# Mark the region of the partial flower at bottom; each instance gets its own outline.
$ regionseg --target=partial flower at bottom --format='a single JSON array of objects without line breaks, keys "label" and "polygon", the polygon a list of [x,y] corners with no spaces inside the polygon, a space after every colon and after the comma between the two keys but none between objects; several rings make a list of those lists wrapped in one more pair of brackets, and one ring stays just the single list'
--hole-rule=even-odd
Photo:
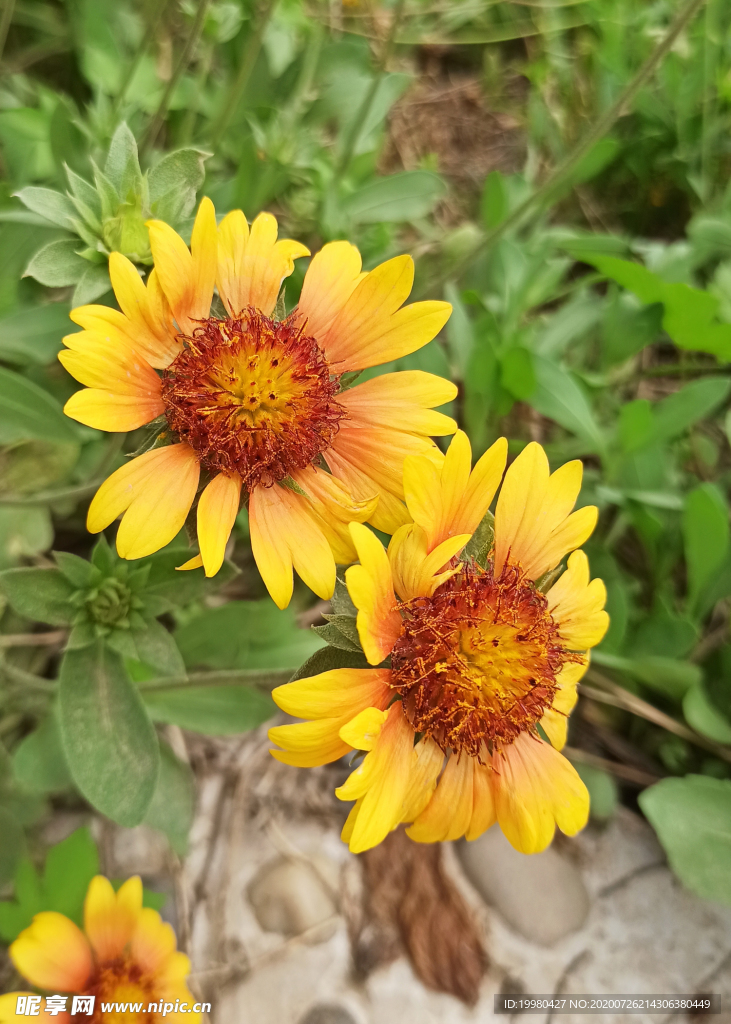
[{"label": "partial flower at bottom", "polygon": [[[476,838],[497,821],[513,847],[527,854],[545,849],[556,828],[571,836],[585,826],[590,802],[585,785],[560,751],[566,741],[567,719],[577,700],[577,684],[589,664],[589,649],[600,641],[608,626],[603,581],[590,579],[587,556],[578,549],[595,529],[597,509],[589,506],[572,512],[581,487],[582,463],[570,462],[551,474],[543,448],[530,443],[507,470],[496,507],[493,542],[485,565],[457,558],[486,514],[503,475],[507,449],[504,438],[495,443],[470,472],[471,452],[467,435],[457,432],[440,466],[425,458],[407,458],[404,473],[406,502],[414,522],[396,531],[386,552],[374,533],[358,523],[350,527],[361,562],[346,571],[347,588],[358,611],[357,629],[370,669],[338,669],[283,685],[272,693],[280,708],[305,722],[271,728],[274,758],[291,765],[314,766],[333,761],[354,750],[367,753],[337,793],[342,800],[355,801],[342,834],[355,853],[375,846],[402,821],[410,824],[406,834],[419,843]],[[546,578],[570,551],[565,571],[547,589]]]},{"label": "partial flower at bottom", "polygon": [[[94,304],[73,310],[70,317],[84,329],[66,337],[60,361],[86,387],[68,400],[66,414],[96,429],[124,433],[159,419],[167,445],[149,450],[121,467],[103,483],[90,505],[87,528],[98,533],[122,515],[116,546],[122,558],[142,558],[168,544],[182,528],[199,492],[196,516],[200,554],[179,568],[203,567],[209,577],[218,572],[242,498],[248,497],[252,551],[274,602],[284,608],[292,596],[293,568],[322,599],[332,596],[336,563],[355,560],[348,523],[368,521],[389,534],[410,520],[403,501],[402,467],[405,457],[419,455],[437,462],[440,454],[431,437],[454,433],[456,423],[434,409],[456,396],[454,384],[423,371],[390,372],[347,389],[342,375],[395,360],[424,346],[441,330],[452,310],[448,303],[433,301],[404,305],[413,283],[413,260],[401,255],[365,274],[357,248],[344,241],[329,243],[310,261],[297,309],[281,320],[274,316],[282,281],[293,272],[295,259],[310,254],[298,241],[278,240],[276,219],[261,213],[250,227],[241,211],[232,211],[217,225],[213,203],[204,198],[195,220],[190,249],[169,225],[157,220],[148,223],[155,266],[144,285],[132,263],[117,252],[111,255],[108,267],[120,310]],[[211,310],[215,287],[226,312]]]},{"label": "partial flower at bottom", "polygon": [[[33,986],[48,993],[69,995],[68,1010],[72,1008],[72,995],[95,996],[93,1016],[75,1015],[63,1011],[54,1016],[41,1012],[44,1021],[68,1024],[73,1020],[83,1020],[93,1024],[157,1024],[163,1020],[177,1024],[200,1024],[201,1013],[192,1009],[196,1001],[185,984],[190,970],[190,961],[186,955],[177,951],[175,933],[156,911],[142,906],[142,884],[139,877],[129,878],[115,894],[110,881],[97,875],[90,883],[84,906],[84,931],[64,915],[56,912],[40,912],[10,946],[10,956],[17,971]],[[25,993],[13,992],[0,997],[0,1024],[15,1022],[17,997]],[[143,1012],[102,1010],[101,1003],[143,1003]],[[162,1013],[163,1005],[177,1002],[188,1009]],[[160,1012],[146,1012],[150,1003],[158,1004]]]}]

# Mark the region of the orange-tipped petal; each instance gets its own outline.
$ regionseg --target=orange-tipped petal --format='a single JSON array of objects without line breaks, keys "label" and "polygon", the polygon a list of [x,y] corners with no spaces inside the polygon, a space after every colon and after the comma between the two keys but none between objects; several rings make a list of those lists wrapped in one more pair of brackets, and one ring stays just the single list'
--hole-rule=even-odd
[{"label": "orange-tipped petal", "polygon": [[352,523],[349,529],[361,563],[346,570],[346,582],[352,599],[358,609],[357,629],[366,658],[372,664],[377,665],[389,655],[400,632],[402,621],[394,592],[388,556],[381,543],[372,531],[360,524]]},{"label": "orange-tipped petal", "polygon": [[22,932],[9,948],[10,956],[18,972],[33,985],[39,988],[55,992],[81,992],[88,980],[92,969],[92,953],[88,942],[82,931],[68,918],[58,912],[43,912],[35,915],[31,925]]},{"label": "orange-tipped petal", "polygon": [[181,331],[190,335],[199,324],[195,322],[209,317],[217,269],[217,230],[215,212],[212,202],[206,197],[201,201],[193,228],[190,251],[176,231],[162,221],[155,220],[148,222],[151,248],[155,262],[155,270],[163,291]]},{"label": "orange-tipped petal", "polygon": [[95,876],[90,883],[85,900],[84,909],[84,929],[98,961],[114,960],[122,955],[132,936],[142,909],[142,884],[139,876],[132,877],[125,882],[116,893],[108,879],[102,876]]}]

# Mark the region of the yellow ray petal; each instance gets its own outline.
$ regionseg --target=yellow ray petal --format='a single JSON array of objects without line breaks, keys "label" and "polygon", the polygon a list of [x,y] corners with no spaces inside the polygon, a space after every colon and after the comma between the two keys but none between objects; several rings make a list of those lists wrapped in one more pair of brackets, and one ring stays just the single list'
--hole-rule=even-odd
[{"label": "yellow ray petal", "polygon": [[350,527],[350,532],[361,563],[346,570],[346,581],[351,598],[358,609],[357,624],[358,632],[365,655],[371,664],[377,665],[389,655],[400,632],[402,623],[393,588],[389,562],[386,552],[378,538],[364,525],[353,523]]},{"label": "yellow ray petal", "polygon": [[393,534],[403,525],[411,521],[405,505],[396,495],[380,484],[358,465],[357,444],[348,445],[346,457],[332,447],[325,453],[327,463],[334,477],[343,482],[357,501],[367,501],[377,494],[378,500],[374,510],[368,520],[376,529],[388,534]]},{"label": "yellow ray petal", "polygon": [[104,529],[126,510],[151,476],[155,475],[162,460],[166,458],[165,453],[166,449],[155,449],[129,461],[117,470],[102,484],[91,502],[87,519],[87,529],[92,533],[97,533]]},{"label": "yellow ray petal", "polygon": [[514,847],[525,854],[539,852],[549,846],[556,826],[567,835],[573,835],[582,829],[588,820],[589,796],[584,784],[571,764],[548,743],[524,733],[495,756],[492,783],[497,819],[503,832]]},{"label": "yellow ray petal", "polygon": [[451,304],[441,301],[424,301],[410,304],[392,314],[387,321],[379,320],[380,325],[364,323],[347,341],[344,334],[337,345],[331,342],[327,353],[334,363],[348,370],[357,370],[379,365],[401,358],[418,350],[436,337],[449,319],[452,309]]},{"label": "yellow ray petal", "polygon": [[429,803],[413,824],[406,830],[409,837],[416,842],[425,843],[456,840],[465,834],[471,823],[473,811],[473,780],[475,759],[464,753],[460,757],[452,753],[448,758],[446,767],[433,796]]},{"label": "yellow ray petal", "polygon": [[[127,323],[121,324],[117,317],[110,320],[130,337],[133,343],[155,368],[163,368],[170,364],[182,348],[173,324],[172,312],[160,289],[156,271],[150,271],[146,287],[143,283],[134,265],[124,255],[114,252],[109,257],[109,272],[114,292]],[[78,316],[87,317],[83,310],[91,311],[92,315],[102,307],[89,306],[72,311],[71,318],[80,323]],[[102,314],[105,320],[110,314]]]},{"label": "yellow ray petal", "polygon": [[283,280],[293,272],[295,259],[309,255],[309,250],[299,242],[286,239],[277,242],[277,221],[269,212],[260,214],[249,229],[241,210],[229,212],[219,227],[219,246],[218,287],[224,304],[231,315],[236,315],[251,305],[269,316],[274,309]]},{"label": "yellow ray petal", "polygon": [[577,690],[577,685],[587,670],[589,663],[589,652],[586,652],[581,661],[577,663],[573,662],[566,664],[556,678],[557,690],[553,700],[552,707],[546,711],[541,719],[540,724],[553,747],[560,751],[567,741],[568,718],[578,699]]},{"label": "yellow ray petal", "polygon": [[165,411],[165,405],[159,397],[152,396],[148,398],[137,396],[116,394],[110,391],[93,388],[87,388],[73,394],[64,407],[65,415],[93,428],[113,433],[124,433],[149,423]]},{"label": "yellow ray petal", "polygon": [[268,488],[256,487],[250,495],[249,516],[252,548],[257,565],[271,596],[280,608],[286,607],[292,595],[292,567],[296,570],[306,584],[323,599],[331,598],[335,584],[335,564],[331,549],[305,497],[277,484]]},{"label": "yellow ray petal", "polygon": [[340,730],[349,720],[349,716],[342,716],[335,718],[327,718],[295,724],[272,727],[268,732],[269,740],[284,749],[271,749],[270,753],[277,761],[294,767],[317,767],[340,759],[352,749],[340,736]]},{"label": "yellow ray petal", "polygon": [[117,532],[117,550],[121,558],[136,559],[151,554],[168,544],[183,527],[196,493],[200,471],[200,465],[196,453],[186,444],[177,444],[156,450],[163,453],[156,463],[154,475],[148,477],[135,491]]},{"label": "yellow ray petal", "polygon": [[181,565],[176,567],[176,571],[185,571],[204,567],[202,557],[199,553]]},{"label": "yellow ray petal", "polygon": [[308,719],[321,719],[346,716],[350,720],[366,707],[386,708],[393,693],[390,683],[390,669],[373,669],[341,668],[291,682],[275,688],[272,692],[272,697],[280,709],[293,716]]},{"label": "yellow ray petal", "polygon": [[293,472],[291,476],[307,495],[312,512],[332,551],[336,563],[348,564],[358,559],[348,528],[351,522],[365,522],[372,517],[379,502],[379,496],[375,488],[368,497],[357,499],[341,481],[331,474],[316,466],[310,466],[305,469]]},{"label": "yellow ray petal", "polygon": [[532,441],[508,468],[497,504],[495,520],[495,570],[498,575],[507,560],[522,567],[529,579],[536,579],[557,565],[566,553],[581,545],[591,533],[596,523],[597,511],[594,507],[586,507],[570,515],[581,487],[582,465],[577,461],[565,465],[550,475],[548,461],[541,446]]},{"label": "yellow ray petal", "polygon": [[604,636],[609,626],[609,618],[604,608],[606,601],[606,589],[601,579],[590,580],[588,559],[583,551],[574,551],[569,557],[566,570],[553,586],[547,596],[548,609],[559,626],[560,635],[571,650],[584,650],[598,644]]},{"label": "yellow ray petal", "polygon": [[36,987],[54,992],[79,992],[83,990],[92,970],[92,955],[88,941],[79,928],[68,918],[58,912],[43,912],[35,915],[32,924],[22,932],[9,948],[10,957],[19,973]]},{"label": "yellow ray petal", "polygon": [[469,534],[452,537],[438,545],[431,553],[427,552],[426,535],[420,527],[414,525],[402,527],[394,534],[389,545],[388,554],[395,589],[401,600],[408,601],[418,597],[430,597],[438,587],[456,573],[460,567],[448,567],[448,563],[464,546],[471,539]]},{"label": "yellow ray petal", "polygon": [[454,433],[456,426],[455,421],[441,413],[433,411],[433,407],[445,404],[456,397],[457,389],[455,385],[435,375],[420,371],[401,371],[396,373],[384,374],[349,389],[338,397],[338,401],[348,412],[350,418],[364,424],[373,424],[428,436],[437,436]]},{"label": "yellow ray petal", "polygon": [[160,378],[141,354],[131,346],[116,344],[99,332],[83,331],[66,337],[64,341],[69,347],[58,354],[59,360],[72,375],[83,384],[124,395],[159,396],[161,384]]},{"label": "yellow ray petal", "polygon": [[343,308],[361,278],[361,257],[356,247],[345,241],[327,243],[313,258],[306,272],[297,311],[301,320],[306,322],[304,333],[315,338],[321,344],[328,328]]},{"label": "yellow ray petal", "polygon": [[412,763],[400,818],[401,822],[413,822],[423,811],[431,799],[444,763],[444,754],[435,742],[428,738],[422,738],[414,748],[415,757]]},{"label": "yellow ray petal", "polygon": [[[131,961],[147,974],[160,976],[171,964],[176,952],[176,935],[171,925],[162,921],[158,912],[149,908],[143,908],[138,915],[130,942]],[[188,967],[184,974],[189,972],[189,964],[176,964],[179,970]]]},{"label": "yellow ray petal", "polygon": [[471,841],[477,838],[496,822],[496,813],[492,790],[492,769],[491,764],[481,764],[475,760],[473,779],[473,803],[471,820],[465,835],[466,841]]},{"label": "yellow ray petal", "polygon": [[156,220],[147,222],[157,277],[181,331],[190,335],[197,325],[196,321],[209,317],[217,266],[217,231],[214,206],[207,197],[201,201],[193,228],[190,251],[178,234],[166,223]]},{"label": "yellow ray petal", "polygon": [[231,476],[220,473],[206,486],[199,499],[197,512],[198,538],[201,556],[207,577],[212,577],[219,571],[224,559],[226,546],[239,510],[241,487],[241,479],[238,474]]},{"label": "yellow ray petal", "polygon": [[410,768],[415,757],[413,745],[414,731],[403,714],[399,701],[390,707],[371,752],[367,753],[362,763],[336,792],[339,798],[346,800],[362,798],[352,829],[349,845],[351,852],[358,853],[379,844],[399,822],[408,785]]},{"label": "yellow ray petal", "polygon": [[90,883],[84,903],[84,929],[98,960],[113,960],[121,956],[132,936],[142,909],[142,884],[139,876],[132,877],[125,882],[116,893],[108,879],[102,876],[95,876]]}]

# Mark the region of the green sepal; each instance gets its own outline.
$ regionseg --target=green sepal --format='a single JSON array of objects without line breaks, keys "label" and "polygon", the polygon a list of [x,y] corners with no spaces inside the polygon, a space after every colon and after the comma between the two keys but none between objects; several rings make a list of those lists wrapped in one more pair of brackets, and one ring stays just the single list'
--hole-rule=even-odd
[{"label": "green sepal", "polygon": [[313,626],[312,629],[331,646],[347,651],[362,652],[360,641],[356,625],[356,618],[347,615],[338,614],[323,616],[328,620],[325,626]]},{"label": "green sepal", "polygon": [[339,668],[372,668],[362,652],[348,651],[331,646],[327,646],[315,652],[291,677],[290,682],[303,678],[306,678]]},{"label": "green sepal", "polygon": [[172,444],[174,440],[173,435],[169,428],[167,417],[163,414],[147,424],[148,432],[141,444],[136,450],[127,454],[127,458],[135,458],[149,451],[159,448],[168,446]]},{"label": "green sepal", "polygon": [[494,516],[489,510],[480,522],[470,540],[465,546],[461,558],[464,562],[473,558],[483,569],[487,567],[488,559],[494,543]]},{"label": "green sepal", "polygon": [[344,577],[338,574],[336,580],[334,592],[331,601],[332,610],[337,615],[344,615],[355,619],[358,610],[350,597]]},{"label": "green sepal", "polygon": [[297,494],[309,498],[307,493],[290,475],[280,481],[280,485],[283,486]]}]

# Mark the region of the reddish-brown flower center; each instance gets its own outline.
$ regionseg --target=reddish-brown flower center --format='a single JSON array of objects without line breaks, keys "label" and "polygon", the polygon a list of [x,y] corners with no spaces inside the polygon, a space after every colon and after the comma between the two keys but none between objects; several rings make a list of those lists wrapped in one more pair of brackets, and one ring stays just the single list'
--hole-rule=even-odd
[{"label": "reddish-brown flower center", "polygon": [[[71,1015],[73,1021],[85,1021],[89,1024],[152,1024],[156,1018],[155,1010],[148,1012],[148,1006],[152,1003],[157,1004],[161,1001],[155,993],[154,979],[147,975],[125,954],[114,960],[97,964],[84,994],[94,996],[94,1009],[91,1017],[84,1013]],[[68,1009],[72,1009],[72,1002],[69,998]]]},{"label": "reddish-brown flower center", "polygon": [[339,390],[339,379],[330,375],[329,365],[314,339],[308,336],[289,318],[278,323],[250,307],[235,318],[204,320],[191,337],[183,337],[184,348],[163,375],[162,394],[170,427],[197,452],[206,470],[239,473],[248,491],[258,484],[268,486],[311,464],[332,443],[345,410],[334,399]]},{"label": "reddish-brown flower center", "polygon": [[544,597],[517,567],[507,565],[496,579],[490,566],[485,570],[466,564],[430,598],[418,598],[404,605],[404,625],[392,653],[392,681],[401,694],[404,710],[415,731],[432,737],[444,750],[463,751],[481,758],[484,744],[491,751],[514,741],[521,732],[532,729],[552,703],[556,690],[556,678],[564,664],[579,657],[564,648]]}]

